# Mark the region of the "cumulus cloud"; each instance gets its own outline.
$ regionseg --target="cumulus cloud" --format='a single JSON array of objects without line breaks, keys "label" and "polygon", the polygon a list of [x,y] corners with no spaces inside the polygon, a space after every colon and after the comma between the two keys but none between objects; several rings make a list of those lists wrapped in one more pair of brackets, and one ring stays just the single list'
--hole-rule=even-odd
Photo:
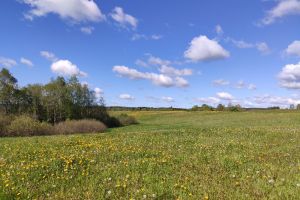
[{"label": "cumulus cloud", "polygon": [[230,94],[226,92],[220,92],[215,95],[220,99],[225,100],[229,100],[229,101],[234,99],[234,97]]},{"label": "cumulus cloud", "polygon": [[255,84],[249,84],[248,87],[249,90],[256,90],[257,88]]},{"label": "cumulus cloud", "polygon": [[261,24],[264,25],[268,25],[273,23],[277,20],[286,16],[291,15],[300,15],[300,1],[298,0],[279,0],[276,6],[271,9],[272,10],[267,11],[266,16],[261,20]]},{"label": "cumulus cloud", "polygon": [[262,54],[265,55],[265,54],[269,54],[271,51],[271,50],[266,42],[262,42],[252,43],[247,42],[243,40],[236,40],[232,38],[227,38],[227,41],[230,41],[232,44],[238,48],[243,49],[255,48],[256,49]]},{"label": "cumulus cloud", "polygon": [[3,65],[0,67],[3,67],[10,68],[17,65],[17,62],[13,59],[4,57],[0,57],[0,65]]},{"label": "cumulus cloud", "polygon": [[288,64],[284,66],[278,76],[280,84],[282,87],[290,89],[300,89],[300,62],[297,64]]},{"label": "cumulus cloud", "polygon": [[30,67],[33,67],[34,65],[31,60],[27,59],[22,57],[20,60],[20,64],[21,63]]},{"label": "cumulus cloud", "polygon": [[175,68],[168,66],[164,65],[159,68],[160,73],[165,74],[171,76],[188,76],[193,74],[193,70],[185,68],[186,69],[180,69],[182,70],[176,69]]},{"label": "cumulus cloud", "polygon": [[174,79],[171,77],[163,74],[159,74],[146,72],[141,72],[135,69],[132,69],[125,66],[114,66],[113,69],[113,71],[119,74],[120,76],[129,78],[130,79],[144,79],[149,80],[155,85],[166,87],[170,87],[174,86],[181,87],[187,87],[188,85],[188,81],[180,77],[175,77]]},{"label": "cumulus cloud", "polygon": [[119,97],[120,99],[129,100],[134,100],[135,98],[129,94],[120,94]]},{"label": "cumulus cloud", "polygon": [[166,65],[170,65],[171,63],[171,61],[162,59],[158,57],[151,56],[148,58],[148,62],[150,65],[159,66]]},{"label": "cumulus cloud", "polygon": [[222,101],[218,98],[214,97],[208,97],[206,98],[196,98],[195,101],[207,104],[217,104],[221,102]]},{"label": "cumulus cloud", "polygon": [[170,103],[170,102],[174,102],[174,98],[170,97],[163,96],[161,99],[162,99],[162,101]]},{"label": "cumulus cloud", "polygon": [[54,62],[58,60],[58,59],[55,55],[54,53],[47,51],[41,51],[40,54],[41,56],[52,62]]},{"label": "cumulus cloud", "polygon": [[181,77],[175,77],[175,85],[178,87],[188,87],[189,86],[189,82],[185,79]]},{"label": "cumulus cloud", "polygon": [[88,27],[81,27],[80,30],[81,32],[89,35],[93,33],[91,32],[93,32],[95,28],[91,26],[86,26]]},{"label": "cumulus cloud", "polygon": [[100,88],[96,87],[94,90],[95,96],[98,100],[99,99],[101,98],[103,94],[103,90]]},{"label": "cumulus cloud", "polygon": [[246,87],[246,83],[245,82],[241,80],[240,82],[239,80],[235,87],[239,89],[242,89]]},{"label": "cumulus cloud", "polygon": [[136,65],[144,67],[148,67],[148,63],[140,59],[137,59],[135,62]]},{"label": "cumulus cloud", "polygon": [[256,47],[258,51],[259,51],[263,54],[269,54],[271,51],[268,45],[266,44],[268,43],[262,42],[258,43],[256,43]]},{"label": "cumulus cloud", "polygon": [[184,57],[194,62],[201,61],[205,61],[222,59],[230,57],[230,53],[221,46],[217,41],[213,40],[211,40],[204,35],[200,35],[199,37],[195,37],[190,43],[190,45],[186,51],[184,53]]},{"label": "cumulus cloud", "polygon": [[231,83],[229,81],[222,79],[217,79],[219,80],[214,80],[213,83],[214,86],[223,86],[228,85]]},{"label": "cumulus cloud", "polygon": [[243,40],[237,40],[230,38],[230,41],[237,47],[243,49],[247,48],[251,48],[255,47],[255,45],[251,43],[249,43]]},{"label": "cumulus cloud", "polygon": [[138,20],[134,17],[130,15],[125,13],[121,7],[115,7],[110,15],[114,21],[115,20],[121,27],[126,28],[129,26],[134,29],[136,28],[138,24]]},{"label": "cumulus cloud", "polygon": [[84,72],[80,71],[80,70],[76,65],[72,63],[68,60],[59,60],[52,63],[51,68],[52,72],[53,72],[60,75],[67,76],[86,76],[88,75]]},{"label": "cumulus cloud", "polygon": [[42,17],[52,13],[57,15],[61,18],[65,20],[70,20],[73,22],[86,22],[90,21],[97,22],[105,19],[105,15],[101,11],[97,5],[93,0],[19,0],[22,2],[30,6],[32,9],[25,13],[25,18],[32,20],[37,17]]},{"label": "cumulus cloud", "polygon": [[257,96],[253,98],[253,101],[258,104],[260,105],[275,106],[273,105],[280,106],[287,106],[292,104],[297,105],[295,104],[300,104],[300,99],[293,98],[287,97],[276,96],[268,95],[263,95],[261,96]]},{"label": "cumulus cloud", "polygon": [[289,45],[285,51],[286,54],[288,55],[292,55],[299,56],[300,58],[300,41],[298,40],[293,41],[290,45]]}]

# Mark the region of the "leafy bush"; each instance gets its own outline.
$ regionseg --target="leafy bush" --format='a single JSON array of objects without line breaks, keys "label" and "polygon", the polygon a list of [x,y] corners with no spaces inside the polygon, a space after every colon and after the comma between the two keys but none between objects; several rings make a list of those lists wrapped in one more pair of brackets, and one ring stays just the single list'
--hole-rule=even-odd
[{"label": "leafy bush", "polygon": [[0,115],[0,137],[3,136],[5,136],[7,132],[7,127],[12,123],[10,122],[14,119],[12,118],[14,117],[5,115]]},{"label": "leafy bush", "polygon": [[133,124],[137,124],[138,123],[136,119],[132,116],[130,116],[126,114],[123,113],[121,114],[120,115],[116,117],[119,122],[121,126],[125,126]]},{"label": "leafy bush", "polygon": [[95,120],[86,119],[84,120],[69,120],[56,124],[54,128],[55,129],[55,133],[61,134],[65,134],[84,133],[91,133],[104,132],[106,129],[107,128],[105,124],[99,121]]},{"label": "leafy bush", "polygon": [[4,135],[9,136],[25,136],[44,135],[48,135],[52,133],[53,133],[53,129],[51,125],[47,123],[43,122],[41,123],[38,121],[29,117],[30,116],[26,116],[22,115],[24,116],[19,116],[15,118],[7,128],[7,133]]}]

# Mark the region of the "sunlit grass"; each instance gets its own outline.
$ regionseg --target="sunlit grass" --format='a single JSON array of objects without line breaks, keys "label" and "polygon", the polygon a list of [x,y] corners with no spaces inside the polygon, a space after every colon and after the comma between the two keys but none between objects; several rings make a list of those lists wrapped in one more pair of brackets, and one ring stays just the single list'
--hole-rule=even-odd
[{"label": "sunlit grass", "polygon": [[0,138],[0,199],[173,199],[299,199],[300,192],[300,113],[294,112],[244,112],[240,113],[194,112],[154,112],[129,112],[139,120],[140,124],[116,129],[110,129],[108,133],[68,136],[56,136],[21,138]]}]

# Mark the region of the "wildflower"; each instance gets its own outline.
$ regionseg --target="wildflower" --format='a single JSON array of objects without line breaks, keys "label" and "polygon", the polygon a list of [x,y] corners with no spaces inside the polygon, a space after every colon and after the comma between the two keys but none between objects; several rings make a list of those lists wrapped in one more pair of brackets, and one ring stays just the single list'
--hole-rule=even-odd
[{"label": "wildflower", "polygon": [[110,189],[107,193],[109,195],[112,193]]},{"label": "wildflower", "polygon": [[143,195],[143,199],[146,199],[147,197],[147,195]]},{"label": "wildflower", "polygon": [[268,183],[273,184],[275,182],[274,179],[270,179],[269,178]]}]

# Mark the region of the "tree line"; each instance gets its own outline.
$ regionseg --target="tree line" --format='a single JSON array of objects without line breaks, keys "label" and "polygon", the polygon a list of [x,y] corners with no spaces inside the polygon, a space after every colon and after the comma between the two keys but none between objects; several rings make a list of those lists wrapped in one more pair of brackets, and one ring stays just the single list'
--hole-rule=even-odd
[{"label": "tree line", "polygon": [[1,112],[7,115],[20,115],[24,114],[29,115],[38,120],[47,122],[53,124],[55,124],[68,119],[72,120],[87,119],[94,119],[99,120],[105,123],[109,126],[113,126],[114,121],[108,114],[105,107],[103,98],[97,98],[94,91],[90,90],[86,84],[81,84],[76,76],[73,76],[68,79],[59,76],[46,84],[30,84],[24,87],[19,87],[17,79],[12,75],[8,69],[4,68],[0,72],[0,112]]}]

